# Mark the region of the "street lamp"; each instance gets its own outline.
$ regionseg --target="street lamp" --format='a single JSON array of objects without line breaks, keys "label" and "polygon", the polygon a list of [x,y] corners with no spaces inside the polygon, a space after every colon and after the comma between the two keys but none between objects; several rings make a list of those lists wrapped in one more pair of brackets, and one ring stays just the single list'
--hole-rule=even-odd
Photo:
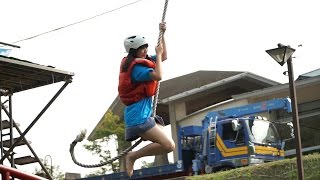
[{"label": "street lamp", "polygon": [[278,48],[267,50],[266,51],[272,58],[282,66],[287,62],[289,80],[290,96],[290,97],[292,101],[292,114],[293,122],[295,137],[295,142],[296,152],[298,171],[299,180],[303,180],[304,178],[304,173],[302,157],[301,144],[300,127],[299,122],[298,111],[296,93],[295,84],[293,74],[292,59],[292,55],[295,51],[296,50],[290,47],[291,46],[286,46],[279,43]]},{"label": "street lamp", "polygon": [[53,170],[52,159],[50,155],[46,155],[44,159],[45,165],[47,165],[47,157],[51,158],[50,159],[50,173],[52,177],[53,175]]}]

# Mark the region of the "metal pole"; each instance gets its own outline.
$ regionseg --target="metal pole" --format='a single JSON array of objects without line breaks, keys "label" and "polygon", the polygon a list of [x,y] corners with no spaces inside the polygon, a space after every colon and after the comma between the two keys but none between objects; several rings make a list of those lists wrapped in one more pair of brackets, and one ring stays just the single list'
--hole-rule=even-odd
[{"label": "metal pole", "polygon": [[299,123],[298,110],[295,85],[293,74],[292,59],[292,57],[290,57],[287,62],[289,79],[289,83],[290,95],[292,102],[292,114],[294,130],[295,138],[296,156],[297,160],[298,174],[299,180],[304,180],[304,173],[302,157],[302,153],[301,148],[302,150],[301,144],[300,127]]},{"label": "metal pole", "polygon": [[[10,138],[10,147],[14,144],[13,131],[13,126],[12,111],[12,94],[9,94],[9,114],[8,118],[9,116],[10,136],[9,134]],[[14,154],[12,149],[12,153],[10,158],[11,166],[11,167],[15,167],[14,160]],[[10,154],[10,151],[9,152]]]}]

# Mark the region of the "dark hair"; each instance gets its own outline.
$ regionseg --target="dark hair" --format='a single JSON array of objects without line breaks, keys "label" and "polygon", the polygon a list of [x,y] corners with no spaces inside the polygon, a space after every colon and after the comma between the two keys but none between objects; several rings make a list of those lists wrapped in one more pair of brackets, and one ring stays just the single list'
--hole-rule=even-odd
[{"label": "dark hair", "polygon": [[[142,48],[147,48],[148,46],[148,44],[145,44],[141,46],[137,49],[130,48],[129,52],[127,56],[127,58],[125,62],[122,67],[122,71],[124,72],[128,72],[127,71],[130,65],[135,58],[137,58],[137,51]],[[147,55],[146,59],[152,60],[151,59],[151,58]]]},{"label": "dark hair", "polygon": [[137,51],[138,50],[131,48],[129,51],[128,55],[127,56],[127,60],[126,58],[125,62],[122,67],[122,71],[125,72],[127,71],[131,63],[137,56],[136,57]]}]

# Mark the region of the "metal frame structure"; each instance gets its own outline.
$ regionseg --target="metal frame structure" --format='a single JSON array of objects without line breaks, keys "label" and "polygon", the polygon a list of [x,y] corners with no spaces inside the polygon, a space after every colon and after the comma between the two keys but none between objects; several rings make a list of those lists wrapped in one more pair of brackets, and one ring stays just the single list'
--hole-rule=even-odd
[{"label": "metal frame structure", "polygon": [[[40,164],[43,170],[50,179],[52,179],[50,174],[42,163],[29,143],[26,139],[25,136],[34,125],[55,100],[72,80],[73,73],[56,69],[51,66],[45,66],[11,57],[1,56],[0,54],[0,132],[1,144],[0,142],[1,157],[0,164],[3,164],[4,160],[8,159],[12,167],[16,168],[16,164],[21,165],[37,162]],[[24,131],[20,130],[17,123],[13,120],[12,99],[13,94],[19,92],[47,85],[53,84],[60,82],[65,82],[62,86],[40,112]],[[21,145],[27,145],[34,157],[28,156],[20,158],[14,158],[14,148]],[[14,128],[17,130],[20,136],[17,138],[12,137]],[[8,120],[3,119],[4,115],[7,115]],[[5,129],[9,129],[9,133],[4,133]],[[10,136],[5,140],[2,138],[6,136]]]}]

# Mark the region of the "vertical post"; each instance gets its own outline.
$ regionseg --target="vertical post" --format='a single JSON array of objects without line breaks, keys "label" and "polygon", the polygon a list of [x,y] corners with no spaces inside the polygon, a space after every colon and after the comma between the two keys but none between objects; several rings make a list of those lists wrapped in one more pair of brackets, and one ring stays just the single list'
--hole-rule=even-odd
[{"label": "vertical post", "polygon": [[292,102],[292,114],[294,130],[295,138],[296,156],[297,160],[298,174],[299,180],[304,180],[304,173],[302,157],[302,153],[301,148],[302,150],[301,144],[300,127],[299,122],[298,111],[297,102],[295,85],[293,73],[292,61],[292,57],[290,57],[287,62],[289,79],[289,83],[290,95]]},{"label": "vertical post", "polygon": [[[9,94],[9,118],[10,134],[10,146],[11,148],[14,143],[13,130],[13,125],[12,110],[12,94]],[[11,167],[15,167],[14,161],[14,157],[13,148],[11,153],[10,151],[8,152],[12,154],[11,155],[10,159]]]},{"label": "vertical post", "polygon": [[0,157],[2,158],[3,154],[3,149],[4,151],[3,146],[3,139],[2,135],[3,133],[3,129],[2,114],[2,101],[1,99],[2,95],[0,91],[0,152],[1,150],[0,154],[1,153]]},{"label": "vertical post", "polygon": [[3,172],[2,175],[3,180],[10,180],[10,172]]}]

